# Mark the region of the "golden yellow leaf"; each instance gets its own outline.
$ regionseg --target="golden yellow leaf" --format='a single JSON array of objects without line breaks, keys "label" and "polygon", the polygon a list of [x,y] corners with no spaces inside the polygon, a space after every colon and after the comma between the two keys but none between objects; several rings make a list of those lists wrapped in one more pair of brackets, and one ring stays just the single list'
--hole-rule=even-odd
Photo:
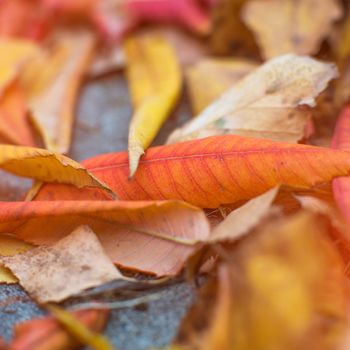
[{"label": "golden yellow leaf", "polygon": [[94,332],[87,327],[74,316],[74,315],[60,307],[52,305],[48,305],[47,308],[54,316],[60,324],[62,324],[66,330],[76,338],[81,343],[88,346],[93,349],[98,350],[116,350],[110,343],[107,338],[100,334]]},{"label": "golden yellow leaf", "polygon": [[0,50],[1,54],[0,59],[0,90],[2,94],[3,89],[7,87],[9,83],[13,81],[18,75],[28,61],[36,57],[40,54],[40,48],[36,44],[31,41],[23,39],[3,38],[0,41]]},{"label": "golden yellow leaf", "polygon": [[52,40],[51,49],[44,52],[41,56],[36,59],[31,61],[27,66],[22,78],[22,83],[27,93],[29,100],[29,107],[31,111],[33,121],[41,134],[45,143],[46,147],[50,150],[61,153],[65,153],[69,150],[74,116],[74,110],[78,92],[85,72],[88,68],[95,46],[95,38],[91,33],[85,32],[59,32]]},{"label": "golden yellow leaf", "polygon": [[254,33],[263,55],[267,59],[280,55],[288,53],[294,53],[306,55],[316,54],[319,50],[322,42],[330,33],[334,22],[342,16],[342,8],[338,0],[301,0],[297,1],[293,0],[251,0],[246,3],[242,11],[242,19],[246,24]]},{"label": "golden yellow leaf", "polygon": [[[0,256],[10,256],[18,254],[30,249],[34,246],[21,240],[11,235],[0,234]],[[12,274],[10,270],[5,267],[0,265],[0,283],[13,283],[18,282],[17,278]]]},{"label": "golden yellow leaf", "polygon": [[0,145],[0,168],[17,175],[34,179],[45,182],[53,182],[71,184],[79,188],[88,187],[95,187],[104,189],[110,192],[112,191],[107,186],[99,180],[81,165],[73,160],[67,157],[44,149],[28,147],[7,145]]},{"label": "golden yellow leaf", "polygon": [[182,78],[181,70],[174,52],[169,43],[161,36],[154,32],[152,33],[142,33],[133,35],[126,39],[124,44],[127,60],[127,74],[129,86],[134,108],[134,113],[130,125],[128,150],[129,152],[130,176],[133,176],[137,168],[141,156],[146,148],[150,145],[161,126],[168,116],[179,98],[181,88]]},{"label": "golden yellow leaf", "polygon": [[250,137],[270,139],[276,141],[298,142],[305,136],[305,128],[311,116],[310,109],[305,106],[314,107],[315,99],[326,87],[329,81],[337,76],[337,70],[334,65],[318,61],[306,56],[299,56],[291,54],[278,57],[270,60],[243,78],[196,117],[170,135],[168,142],[171,143],[221,134],[233,134]]},{"label": "golden yellow leaf", "polygon": [[228,89],[246,75],[257,68],[257,64],[251,61],[235,59],[205,59],[194,65],[189,68],[186,73],[186,78],[188,85],[191,103],[194,114],[198,114],[223,94]]},{"label": "golden yellow leaf", "polygon": [[[325,233],[323,228],[312,215],[301,213],[289,219],[284,219],[266,226],[260,231],[245,240],[233,251],[226,250],[230,261],[223,261],[218,269],[216,293],[216,302],[213,310],[201,323],[209,322],[209,326],[191,339],[182,326],[182,341],[190,341],[193,345],[190,349],[210,350],[214,349],[227,350],[252,350],[290,349],[327,350],[336,349],[345,334],[348,314],[347,282],[343,274],[343,265],[337,252]],[[190,313],[183,324],[195,323],[200,314]]]},{"label": "golden yellow leaf", "polygon": [[39,302],[61,301],[86,289],[92,287],[120,278],[122,276],[106,254],[94,232],[88,226],[80,226],[70,234],[53,245],[48,247],[37,247],[18,255],[1,257],[0,261],[16,275],[24,289]]}]

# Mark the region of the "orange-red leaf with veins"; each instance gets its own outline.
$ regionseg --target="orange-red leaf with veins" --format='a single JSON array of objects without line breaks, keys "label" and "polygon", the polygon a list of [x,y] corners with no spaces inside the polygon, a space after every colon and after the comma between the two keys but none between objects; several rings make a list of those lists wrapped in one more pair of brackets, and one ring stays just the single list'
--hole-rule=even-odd
[{"label": "orange-red leaf with veins", "polygon": [[[128,157],[126,152],[114,153],[97,156],[82,163],[98,178],[110,186],[120,199],[131,200],[170,199],[181,199],[200,207],[214,208],[224,204],[250,199],[280,184],[303,188],[309,188],[316,184],[330,181],[335,177],[350,174],[350,153],[311,146],[285,143],[259,139],[248,138],[232,135],[223,135],[158,147],[150,148],[140,162],[138,171],[132,180],[128,180]],[[107,199],[96,191],[75,191],[71,187],[46,185],[38,195],[37,200],[78,199]]]}]

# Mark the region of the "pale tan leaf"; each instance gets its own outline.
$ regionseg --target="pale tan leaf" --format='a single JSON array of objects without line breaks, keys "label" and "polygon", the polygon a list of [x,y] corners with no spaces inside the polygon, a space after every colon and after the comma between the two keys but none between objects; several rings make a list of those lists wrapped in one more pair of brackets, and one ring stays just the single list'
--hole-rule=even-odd
[{"label": "pale tan leaf", "polygon": [[121,277],[122,276],[109,258],[108,258],[94,232],[88,226],[80,226],[69,235],[51,246],[34,248],[25,253],[9,257],[2,257],[1,261],[7,267],[17,276],[21,284],[28,292],[33,297],[39,302],[60,301],[78,293],[85,289],[99,285]]},{"label": "pale tan leaf", "polygon": [[304,137],[306,125],[310,119],[310,107],[315,106],[315,98],[326,88],[329,81],[337,76],[337,70],[335,65],[321,62],[306,56],[299,56],[290,54],[272,59],[246,76],[231,88],[195,118],[171,134],[168,141],[170,143],[220,134],[227,133],[250,137],[271,139],[279,141],[297,142]]},{"label": "pale tan leaf", "polygon": [[245,5],[242,12],[242,18],[246,25],[252,29],[256,36],[257,41],[262,51],[263,56],[267,59],[280,55],[288,53],[295,53],[304,55],[309,54],[316,54],[319,50],[322,42],[330,33],[334,22],[342,16],[342,9],[338,0],[304,0],[300,1],[292,0],[252,0]]},{"label": "pale tan leaf", "polygon": [[208,240],[210,242],[217,242],[225,240],[229,240],[230,241],[235,240],[241,237],[257,226],[265,217],[272,213],[272,206],[280,187],[276,187],[257,197],[252,199],[242,206],[232,212],[220,223],[213,230]]}]

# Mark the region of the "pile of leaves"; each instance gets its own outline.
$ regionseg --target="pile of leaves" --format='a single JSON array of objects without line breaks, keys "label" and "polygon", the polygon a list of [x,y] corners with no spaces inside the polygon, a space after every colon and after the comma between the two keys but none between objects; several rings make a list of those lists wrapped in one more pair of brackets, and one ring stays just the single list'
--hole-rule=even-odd
[{"label": "pile of leaves", "polygon": [[[19,199],[0,202],[0,283],[19,283],[37,303],[52,315],[45,318],[27,321],[16,326],[11,344],[0,343],[0,349],[65,349],[88,345],[95,349],[113,349],[111,343],[100,334],[108,319],[108,304],[86,302],[85,307],[73,311],[65,301],[70,298],[84,295],[87,290],[116,280],[151,288],[180,278],[199,285],[196,301],[182,321],[176,339],[168,349],[232,350],[271,349],[347,349],[350,345],[350,297],[348,284],[350,271],[350,1],[336,0],[1,0],[0,8],[0,169],[33,180],[30,189]],[[99,155],[79,163],[68,157],[71,144],[79,93],[87,76],[95,79],[116,71],[126,77],[134,111],[129,126],[128,151]],[[163,146],[151,147],[157,134],[183,99],[190,101],[193,118],[171,132]]]}]

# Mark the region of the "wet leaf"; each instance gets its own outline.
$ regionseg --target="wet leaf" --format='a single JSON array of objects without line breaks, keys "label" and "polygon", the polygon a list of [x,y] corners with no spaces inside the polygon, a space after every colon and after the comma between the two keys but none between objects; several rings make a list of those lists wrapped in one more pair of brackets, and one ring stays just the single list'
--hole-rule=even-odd
[{"label": "wet leaf", "polygon": [[[140,158],[144,151],[151,143],[162,125],[170,113],[179,98],[181,86],[181,70],[172,47],[162,36],[153,33],[144,35],[130,36],[125,42],[125,51],[127,59],[127,75],[134,108],[134,114],[131,121],[129,134],[128,145],[130,160],[130,176],[133,176],[137,168]],[[159,64],[160,60],[164,64]]]},{"label": "wet leaf", "polygon": [[204,213],[200,210],[185,203],[173,201],[159,202],[90,201],[35,201],[33,202],[0,202],[0,232],[9,232],[14,233],[23,240],[39,245],[53,244],[72,232],[78,225],[89,225],[97,235],[110,259],[119,266],[160,276],[165,275],[175,275],[181,270],[186,259],[196,248],[196,243],[200,240],[205,240],[209,234],[209,225]]},{"label": "wet leaf", "polygon": [[288,53],[295,53],[303,55],[309,55],[318,53],[321,43],[330,33],[334,22],[342,16],[342,8],[339,0],[302,0],[298,1],[292,0],[270,0],[262,1],[252,0],[247,2],[242,11],[242,19],[250,29],[251,28],[261,49],[263,57],[267,59],[280,55]]},{"label": "wet leaf", "polygon": [[318,61],[306,56],[285,55],[271,60],[252,72],[224,93],[219,99],[214,102],[195,118],[171,134],[168,141],[172,143],[185,140],[226,133],[237,134],[244,136],[266,138],[281,141],[297,142],[304,137],[306,124],[310,118],[310,110],[305,106],[314,107],[315,99],[327,86],[328,82],[337,76],[337,71],[334,65]]},{"label": "wet leaf", "polygon": [[14,273],[19,280],[22,287],[36,300],[41,303],[52,301],[59,302],[86,289],[97,286],[115,279],[121,278],[121,275],[104,251],[99,241],[92,230],[86,226],[80,226],[69,235],[51,246],[34,248],[24,253],[13,256],[1,257],[0,261]]}]

